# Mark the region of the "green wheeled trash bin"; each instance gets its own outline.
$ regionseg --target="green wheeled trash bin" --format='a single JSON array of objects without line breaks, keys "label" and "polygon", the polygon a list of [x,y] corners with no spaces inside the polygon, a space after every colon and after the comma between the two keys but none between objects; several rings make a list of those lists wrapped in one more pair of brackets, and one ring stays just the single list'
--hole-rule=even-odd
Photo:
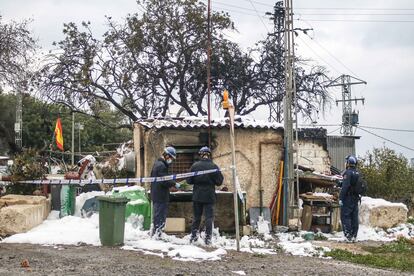
[{"label": "green wheeled trash bin", "polygon": [[97,198],[99,202],[99,226],[100,240],[102,245],[107,246],[111,246],[122,245],[124,242],[125,216],[126,203],[130,200],[125,197],[113,196],[98,196]]}]

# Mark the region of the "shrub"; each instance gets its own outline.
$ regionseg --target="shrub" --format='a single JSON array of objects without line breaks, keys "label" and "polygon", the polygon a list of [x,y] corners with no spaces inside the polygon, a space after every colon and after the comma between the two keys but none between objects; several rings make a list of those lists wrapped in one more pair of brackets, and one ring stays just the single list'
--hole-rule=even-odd
[{"label": "shrub", "polygon": [[385,148],[376,148],[371,152],[367,152],[366,156],[362,157],[359,163],[359,169],[363,174],[368,184],[368,189],[367,196],[383,198],[392,201],[404,202],[409,208],[413,208],[414,182],[414,170],[409,165],[408,159],[392,150],[384,147]]}]

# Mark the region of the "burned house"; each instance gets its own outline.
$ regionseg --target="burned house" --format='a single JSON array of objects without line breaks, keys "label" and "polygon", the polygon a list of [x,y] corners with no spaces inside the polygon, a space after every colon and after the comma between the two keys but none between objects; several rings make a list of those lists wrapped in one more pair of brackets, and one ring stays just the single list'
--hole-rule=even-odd
[{"label": "burned house", "polygon": [[[237,115],[235,122],[235,140],[237,172],[242,190],[246,192],[246,207],[269,206],[272,196],[275,192],[279,175],[279,167],[283,152],[283,128],[281,124],[255,120]],[[176,147],[178,156],[170,169],[170,174],[188,172],[192,164],[197,158],[199,148],[208,144],[208,122],[206,117],[188,117],[186,118],[150,119],[137,121],[134,126],[134,144],[136,155],[136,177],[149,176],[154,161],[161,155],[163,148],[170,145]],[[329,171],[330,164],[326,146],[326,129],[302,129],[298,132],[299,138],[299,163],[313,168],[319,172]],[[217,165],[224,170],[223,174],[225,178],[223,186],[232,192],[231,173],[230,169],[231,155],[229,133],[229,125],[226,118],[211,119],[211,138],[212,158]]]}]

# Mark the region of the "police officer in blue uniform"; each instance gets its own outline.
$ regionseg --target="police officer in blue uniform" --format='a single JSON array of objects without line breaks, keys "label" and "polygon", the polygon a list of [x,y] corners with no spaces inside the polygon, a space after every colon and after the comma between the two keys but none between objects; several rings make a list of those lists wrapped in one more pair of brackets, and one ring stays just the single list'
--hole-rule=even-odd
[{"label": "police officer in blue uniform", "polygon": [[[172,187],[180,188],[180,184],[172,180],[167,181],[153,182],[151,184],[151,197],[153,205],[153,226],[151,236],[160,237],[165,226],[168,208],[170,194],[169,189]],[[151,173],[151,177],[160,177],[168,175],[168,168],[172,162],[176,159],[176,152],[175,148],[171,147],[166,147],[163,152],[162,156],[154,163]]]},{"label": "police officer in blue uniform", "polygon": [[211,150],[207,147],[202,147],[199,151],[199,155],[201,160],[194,163],[191,168],[191,172],[203,171],[206,170],[216,169],[219,171],[208,174],[198,175],[188,178],[187,182],[193,185],[193,219],[190,242],[195,242],[198,238],[197,232],[198,233],[201,221],[202,214],[204,213],[206,230],[205,242],[206,246],[211,244],[214,215],[214,207],[216,199],[215,187],[221,185],[224,178],[217,165],[212,162],[211,157]]},{"label": "police officer in blue uniform", "polygon": [[346,169],[343,175],[342,187],[339,198],[339,204],[341,208],[341,220],[342,228],[344,235],[349,242],[355,242],[357,236],[359,225],[358,213],[359,206],[358,206],[360,199],[354,188],[359,177],[359,173],[356,168],[357,163],[357,159],[354,155],[350,155],[346,157]]}]

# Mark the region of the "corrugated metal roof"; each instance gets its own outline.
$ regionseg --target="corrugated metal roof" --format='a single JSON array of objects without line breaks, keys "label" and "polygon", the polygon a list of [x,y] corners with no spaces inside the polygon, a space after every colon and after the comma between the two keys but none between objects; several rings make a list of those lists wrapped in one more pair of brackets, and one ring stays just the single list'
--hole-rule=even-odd
[{"label": "corrugated metal roof", "polygon": [[[161,118],[147,119],[136,121],[138,123],[147,128],[166,129],[185,129],[204,128],[208,128],[208,118],[205,116],[201,117],[193,117],[171,118]],[[257,120],[244,116],[235,116],[235,125],[237,128],[264,129],[272,129],[276,130],[278,129],[283,130],[283,125],[279,123],[273,123],[262,120]],[[229,118],[215,118],[211,120],[211,128],[224,128],[229,126]]]}]

